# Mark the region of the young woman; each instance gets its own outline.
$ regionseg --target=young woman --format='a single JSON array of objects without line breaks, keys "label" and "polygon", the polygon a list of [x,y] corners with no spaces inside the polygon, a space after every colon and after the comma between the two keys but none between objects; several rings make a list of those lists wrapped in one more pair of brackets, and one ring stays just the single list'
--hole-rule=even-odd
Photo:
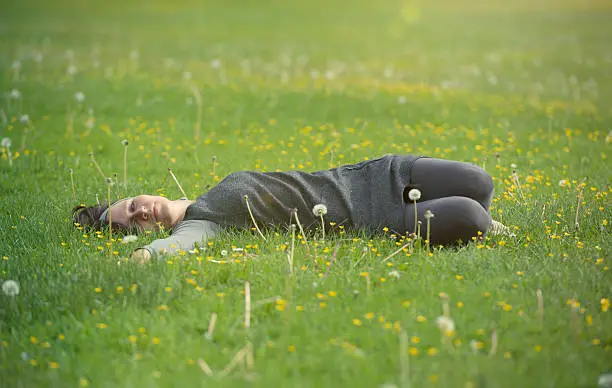
[{"label": "young woman", "polygon": [[144,195],[123,199],[112,204],[91,207],[79,206],[73,210],[73,221],[86,228],[101,228],[112,219],[113,230],[136,228],[140,230],[171,230],[171,235],[136,250],[132,256],[144,261],[163,253],[173,253],[180,249],[190,249],[197,243],[201,244],[221,232],[224,227],[253,228],[253,218],[260,227],[285,227],[296,223],[295,214],[305,229],[321,228],[320,213],[313,214],[314,205],[324,205],[327,212],[323,215],[327,229],[332,221],[336,226],[344,225],[345,230],[364,230],[371,233],[381,232],[385,227],[398,234],[412,233],[415,229],[415,200],[419,222],[426,226],[426,212],[430,219],[430,240],[433,245],[448,245],[470,241],[473,237],[486,234],[492,225],[497,231],[506,228],[492,220],[488,210],[494,193],[491,175],[476,165],[454,161],[408,155],[387,155],[379,158],[327,170],[309,173],[298,171],[264,173],[243,171],[232,173],[209,191],[194,200],[170,200],[164,197]]}]

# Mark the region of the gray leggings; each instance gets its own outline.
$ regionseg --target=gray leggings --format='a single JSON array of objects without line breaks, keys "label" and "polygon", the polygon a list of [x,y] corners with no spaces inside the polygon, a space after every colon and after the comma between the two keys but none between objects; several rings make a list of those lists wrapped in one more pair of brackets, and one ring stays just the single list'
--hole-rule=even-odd
[{"label": "gray leggings", "polygon": [[[433,245],[447,245],[469,241],[480,232],[484,235],[487,231],[491,223],[491,217],[489,211],[494,189],[491,176],[483,169],[473,164],[432,158],[421,158],[416,161],[411,172],[411,185],[405,189],[404,198],[407,204],[413,203],[408,198],[409,189],[418,188],[421,192],[421,197],[417,204],[418,220],[422,222],[421,230],[424,238],[427,223],[424,214],[428,209],[435,215],[430,221],[431,234],[430,239]],[[414,217],[408,217],[410,230],[414,230]],[[414,215],[414,204],[407,206],[409,213]]]}]

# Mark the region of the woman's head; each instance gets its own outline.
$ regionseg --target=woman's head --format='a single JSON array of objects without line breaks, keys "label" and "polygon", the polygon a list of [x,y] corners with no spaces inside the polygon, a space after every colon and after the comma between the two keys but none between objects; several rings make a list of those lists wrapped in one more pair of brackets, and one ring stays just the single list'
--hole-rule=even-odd
[{"label": "woman's head", "polygon": [[126,198],[112,203],[110,207],[106,204],[88,207],[81,205],[73,208],[73,222],[79,224],[85,228],[99,229],[107,225],[111,222],[114,230],[128,230],[135,229],[143,231],[150,230],[170,229],[183,219],[187,207],[192,201],[181,200],[173,201],[161,196],[140,195],[135,197]]}]

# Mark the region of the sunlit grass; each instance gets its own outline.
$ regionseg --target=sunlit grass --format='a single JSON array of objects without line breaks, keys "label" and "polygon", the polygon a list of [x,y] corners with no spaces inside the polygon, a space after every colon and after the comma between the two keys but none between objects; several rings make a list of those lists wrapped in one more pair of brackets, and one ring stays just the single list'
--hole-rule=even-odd
[{"label": "sunlit grass", "polygon": [[[0,135],[3,140],[0,159],[0,281],[13,280],[0,295],[0,381],[3,386],[146,386],[241,385],[251,380],[260,385],[357,386],[595,386],[598,376],[612,369],[610,242],[610,98],[609,9],[606,2],[471,2],[460,7],[450,2],[227,3],[74,4],[66,2],[14,3],[0,17],[5,33],[2,41]],[[493,175],[497,194],[492,206],[493,217],[509,226],[516,237],[494,236],[457,250],[406,246],[405,238],[383,230],[373,237],[334,226],[332,234],[304,235],[284,225],[262,237],[254,231],[231,231],[199,248],[143,266],[129,262],[131,250],[161,235],[145,234],[135,242],[109,241],[108,232],[86,232],[70,225],[70,210],[75,204],[105,201],[111,177],[111,199],[143,193],[195,198],[233,171],[318,170],[372,158],[388,153],[414,153],[478,163]]]}]

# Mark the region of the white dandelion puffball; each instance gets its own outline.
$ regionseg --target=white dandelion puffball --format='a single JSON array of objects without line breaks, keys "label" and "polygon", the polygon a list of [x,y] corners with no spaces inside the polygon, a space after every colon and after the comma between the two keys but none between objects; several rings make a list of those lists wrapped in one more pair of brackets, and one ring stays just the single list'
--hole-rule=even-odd
[{"label": "white dandelion puffball", "polygon": [[221,250],[220,254],[221,254],[222,257],[227,256],[228,252],[227,250]]},{"label": "white dandelion puffball", "polygon": [[20,291],[19,284],[17,281],[11,280],[7,280],[3,282],[2,286],[2,290],[4,294],[10,297],[13,297],[18,295]]},{"label": "white dandelion puffball", "polygon": [[564,187],[568,184],[567,180],[563,179],[559,181],[558,184],[559,187]]},{"label": "white dandelion puffball", "polygon": [[416,201],[420,199],[421,198],[421,194],[420,190],[416,189],[411,189],[408,194],[409,199],[412,201]]},{"label": "white dandelion puffball", "polygon": [[122,238],[122,243],[124,244],[128,244],[134,242],[136,242],[138,239],[139,238],[135,235],[127,235]]},{"label": "white dandelion puffball", "polygon": [[327,214],[327,209],[326,205],[322,204],[318,204],[313,207],[313,214],[317,217],[323,216]]},{"label": "white dandelion puffball", "polygon": [[400,279],[401,275],[399,271],[395,270],[391,270],[393,271],[388,272],[388,276],[396,279]]},{"label": "white dandelion puffball", "polygon": [[129,142],[127,139],[123,139],[121,143],[123,144],[121,145],[128,146]]},{"label": "white dandelion puffball", "polygon": [[598,381],[598,387],[603,388],[612,388],[612,373],[607,373],[599,376]]},{"label": "white dandelion puffball", "polygon": [[434,213],[430,210],[426,210],[425,214],[424,215],[425,218],[428,219],[434,218]]},{"label": "white dandelion puffball", "polygon": [[20,91],[16,89],[12,89],[10,93],[10,98],[15,99],[20,99],[21,95],[21,93]]},{"label": "white dandelion puffball", "polygon": [[80,103],[84,102],[85,98],[85,97],[84,93],[80,92],[76,92],[75,95],[75,99]]},{"label": "white dandelion puffball", "polygon": [[12,142],[10,138],[6,137],[1,139],[1,146],[5,148],[10,148],[12,146]]},{"label": "white dandelion puffball", "polygon": [[440,316],[436,319],[436,323],[439,329],[444,333],[450,333],[455,331],[455,325],[454,321],[450,318],[445,316]]},{"label": "white dandelion puffball", "polygon": [[29,123],[30,119],[29,120],[29,115],[25,114],[20,117],[20,122],[25,125]]}]

